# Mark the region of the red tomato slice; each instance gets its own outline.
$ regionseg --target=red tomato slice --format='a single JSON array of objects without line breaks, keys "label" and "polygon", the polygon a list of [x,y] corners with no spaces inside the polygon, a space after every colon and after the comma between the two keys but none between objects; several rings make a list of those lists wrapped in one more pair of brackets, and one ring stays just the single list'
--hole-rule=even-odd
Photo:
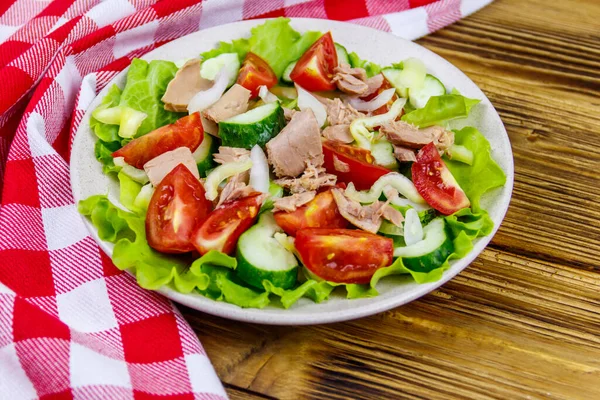
[{"label": "red tomato slice", "polygon": [[[374,160],[369,150],[363,149],[333,141],[328,140],[323,142],[324,165],[328,173],[334,174],[338,177],[338,181],[346,183],[353,182],[357,190],[368,190],[382,176],[390,172],[387,168],[373,164]],[[341,162],[348,164],[348,172],[339,171],[335,168],[334,157]]]},{"label": "red tomato slice", "polygon": [[193,153],[203,140],[203,128],[199,112],[197,112],[185,117],[184,117],[169,125],[164,126],[133,140],[123,147],[112,154],[113,158],[119,157],[123,157],[126,163],[142,170],[145,163],[154,158],[166,152],[181,147],[188,147]]},{"label": "red tomato slice", "polygon": [[470,202],[463,190],[460,187],[441,158],[438,151],[433,143],[429,143],[418,152],[416,157],[417,161],[412,164],[412,180],[417,190],[429,205],[443,214],[449,215],[463,208],[470,206]]},{"label": "red tomato slice", "polygon": [[328,281],[340,283],[368,283],[377,269],[391,265],[393,258],[393,240],[388,238],[362,231],[346,229],[333,229],[307,228],[298,231],[295,241],[295,245],[306,268],[319,277]]},{"label": "red tomato slice", "polygon": [[275,221],[288,235],[295,236],[297,231],[304,228],[344,228],[348,226],[348,221],[340,215],[339,211],[332,194],[331,189],[317,194],[313,200],[291,212],[279,211],[274,213]]},{"label": "red tomato slice", "polygon": [[255,221],[262,203],[262,196],[259,192],[243,198],[225,202],[211,213],[208,218],[198,229],[193,236],[192,241],[196,249],[203,255],[212,250],[217,250],[227,254],[232,253],[241,234],[251,227]]},{"label": "red tomato slice", "polygon": [[194,250],[190,238],[198,226],[203,223],[208,216],[212,208],[212,203],[205,198],[205,191],[201,183],[183,164],[179,164],[164,178],[156,189],[150,201],[146,218],[146,234],[149,245],[156,250],[167,253],[182,253]]},{"label": "red tomato slice", "polygon": [[237,83],[244,87],[252,92],[251,95],[253,98],[257,96],[259,91],[258,87],[264,85],[268,88],[273,87],[278,81],[277,77],[272,69],[267,62],[252,52],[248,52],[244,60],[238,76]]},{"label": "red tomato slice", "polygon": [[331,82],[334,74],[334,69],[338,64],[337,55],[332,37],[331,32],[327,32],[318,39],[301,57],[292,71],[290,75],[291,80],[305,89],[309,91],[329,91],[337,89],[335,84]]}]

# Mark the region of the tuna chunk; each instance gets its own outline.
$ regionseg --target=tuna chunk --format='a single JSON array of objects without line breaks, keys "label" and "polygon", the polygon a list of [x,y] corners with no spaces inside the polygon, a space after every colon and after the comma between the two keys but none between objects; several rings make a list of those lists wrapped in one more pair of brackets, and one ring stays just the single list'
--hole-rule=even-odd
[{"label": "tuna chunk", "polygon": [[239,84],[234,84],[218,101],[201,113],[205,118],[216,123],[223,121],[243,113],[247,111],[250,98],[251,92]]},{"label": "tuna chunk", "polygon": [[328,126],[323,130],[322,134],[326,139],[336,141],[343,143],[350,143],[354,141],[354,139],[351,134],[349,129],[350,125],[345,124],[341,125],[332,125]]},{"label": "tuna chunk", "polygon": [[291,120],[277,136],[269,141],[266,145],[269,163],[273,166],[275,174],[279,177],[296,177],[304,171],[309,163],[315,166],[320,166],[324,163],[319,125],[312,111],[308,109],[304,111],[296,113]]},{"label": "tuna chunk", "polygon": [[223,202],[240,198],[246,197],[253,193],[257,192],[254,188],[246,184],[247,180],[247,174],[242,173],[232,176],[224,187],[220,194],[219,199],[217,206],[221,205]]},{"label": "tuna chunk", "polygon": [[433,126],[421,129],[415,126],[402,121],[395,121],[385,125],[380,128],[380,132],[382,132],[392,144],[403,147],[415,149],[419,149],[432,142],[434,143],[440,153],[442,153],[452,145],[454,141],[454,134],[438,126]]},{"label": "tuna chunk", "polygon": [[309,163],[305,171],[301,177],[297,178],[284,178],[276,180],[275,183],[287,189],[292,193],[301,193],[309,191],[315,191],[322,187],[334,186],[337,181],[337,176],[327,173],[323,167],[315,167]]},{"label": "tuna chunk", "polygon": [[351,199],[347,198],[342,190],[338,188],[333,188],[332,193],[341,215],[347,220],[355,226],[363,230],[376,234],[381,226],[382,220],[381,216],[377,212],[383,204],[383,202],[377,201],[367,206],[363,206],[358,202]]},{"label": "tuna chunk", "polygon": [[347,64],[343,64],[334,69],[335,74],[332,79],[340,91],[353,95],[364,95],[370,89],[366,82],[367,78],[366,71],[362,68],[352,68]]},{"label": "tuna chunk", "polygon": [[365,93],[362,94],[362,97],[370,96],[371,95],[377,91],[382,85],[384,80],[383,74],[379,74],[367,79],[366,82],[368,89]]},{"label": "tuna chunk", "polygon": [[189,148],[185,147],[180,147],[178,148],[164,153],[152,159],[144,164],[144,169],[149,179],[153,186],[158,186],[165,176],[173,170],[178,164],[184,164],[196,178],[200,178],[196,163]]},{"label": "tuna chunk", "polygon": [[213,154],[214,161],[220,164],[224,164],[232,162],[242,161],[243,160],[250,157],[250,151],[246,149],[242,148],[230,147],[224,146],[220,146],[217,153]]},{"label": "tuna chunk", "polygon": [[398,227],[402,227],[402,223],[404,220],[402,213],[393,207],[389,205],[389,198],[388,201],[382,204],[375,214],[380,216],[384,219],[390,222]]},{"label": "tuna chunk", "polygon": [[322,103],[326,106],[327,118],[329,125],[349,125],[354,119],[365,117],[366,115],[360,112],[355,109],[350,105],[342,102],[339,98],[333,99],[324,99]]},{"label": "tuna chunk", "polygon": [[297,208],[302,206],[314,199],[316,195],[316,191],[308,191],[310,192],[297,193],[287,197],[279,198],[274,200],[274,212],[279,211],[294,212]]},{"label": "tuna chunk", "polygon": [[341,161],[334,153],[333,158],[333,165],[335,170],[339,172],[350,172],[350,167],[348,163]]},{"label": "tuna chunk", "polygon": [[187,112],[187,107],[192,97],[200,91],[206,90],[213,85],[212,81],[205,79],[200,76],[201,59],[194,59],[185,63],[177,72],[174,78],[170,81],[162,98],[164,104],[164,108],[169,111],[180,112]]},{"label": "tuna chunk", "polygon": [[416,157],[414,149],[411,149],[395,145],[393,145],[394,149],[394,155],[398,161],[403,162],[414,162],[416,161]]}]

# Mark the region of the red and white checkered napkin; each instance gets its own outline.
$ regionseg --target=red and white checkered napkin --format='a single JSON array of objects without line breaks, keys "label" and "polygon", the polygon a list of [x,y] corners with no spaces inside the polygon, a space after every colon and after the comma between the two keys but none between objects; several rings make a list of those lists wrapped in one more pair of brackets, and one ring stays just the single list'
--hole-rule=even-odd
[{"label": "red and white checkered napkin", "polygon": [[0,0],[0,180],[4,177],[0,209],[0,398],[12,399],[45,398],[115,399],[146,398],[155,395],[178,395],[183,398],[222,399],[226,394],[194,333],[171,303],[157,294],[140,289],[131,276],[116,269],[88,234],[76,209],[70,188],[68,163],[73,135],[85,111],[94,97],[133,57],[140,56],[164,43],[203,28],[243,19],[278,16],[329,18],[372,26],[412,40],[453,22],[487,4],[492,0],[271,0],[210,0],[203,3],[190,0]]}]

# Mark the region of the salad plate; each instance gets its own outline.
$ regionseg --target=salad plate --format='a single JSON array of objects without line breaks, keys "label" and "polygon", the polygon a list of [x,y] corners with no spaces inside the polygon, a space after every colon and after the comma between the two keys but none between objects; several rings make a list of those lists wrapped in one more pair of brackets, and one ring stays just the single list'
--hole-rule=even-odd
[{"label": "salad plate", "polygon": [[[447,122],[446,128],[456,131],[465,127],[475,127],[489,141],[491,157],[506,176],[505,183],[486,192],[478,205],[489,214],[490,225],[486,235],[472,238],[472,249],[460,258],[449,260],[448,267],[435,279],[424,279],[418,284],[410,274],[384,276],[377,284],[378,296],[366,295],[348,299],[342,288],[335,288],[326,301],[317,302],[305,297],[298,298],[288,309],[275,301],[257,308],[243,308],[238,305],[212,299],[195,290],[177,290],[172,283],[151,287],[174,301],[203,312],[231,319],[256,323],[282,325],[298,325],[328,323],[348,320],[379,313],[412,301],[439,287],[465,269],[488,244],[500,225],[508,208],[512,191],[514,170],[512,153],[508,136],[499,116],[483,92],[460,70],[436,54],[419,45],[384,32],[357,25],[327,20],[295,18],[289,24],[300,33],[312,31],[331,32],[334,40],[350,52],[355,52],[362,59],[385,67],[409,59],[420,59],[429,73],[442,83],[448,93],[460,93],[464,98],[480,100],[478,104],[469,107],[468,117]],[[103,165],[97,160],[98,151],[95,147],[98,139],[94,132],[92,113],[110,96],[113,85],[123,88],[128,78],[129,67],[115,77],[98,95],[88,109],[80,124],[73,143],[71,158],[71,182],[75,201],[79,203],[97,195],[106,196],[107,200],[123,209],[119,180],[103,172]],[[185,62],[215,48],[220,43],[249,37],[253,28],[265,23],[265,20],[252,20],[223,25],[200,31],[170,42],[146,54],[141,60],[166,60],[174,62],[180,67]],[[115,244],[105,240],[107,235],[99,232],[97,221],[93,217],[83,219],[92,236],[105,253],[112,257]],[[138,281],[142,287],[148,287],[139,276]],[[216,83],[222,70],[213,75]],[[276,48],[277,51],[285,52],[286,48]],[[81,212],[89,217],[93,212]],[[158,119],[158,114],[147,117]]]}]

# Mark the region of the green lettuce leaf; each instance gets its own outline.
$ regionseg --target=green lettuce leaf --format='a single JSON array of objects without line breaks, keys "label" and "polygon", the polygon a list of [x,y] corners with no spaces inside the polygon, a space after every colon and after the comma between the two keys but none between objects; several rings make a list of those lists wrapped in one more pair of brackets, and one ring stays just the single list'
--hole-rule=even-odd
[{"label": "green lettuce leaf", "polygon": [[371,62],[360,58],[357,53],[351,51],[348,55],[351,67],[356,68],[364,68],[366,72],[368,77],[371,77],[380,73],[382,68],[377,64]]},{"label": "green lettuce leaf", "polygon": [[406,122],[421,127],[425,127],[442,124],[450,120],[461,118],[466,118],[474,105],[478,104],[480,100],[467,98],[459,94],[445,94],[447,95],[434,96],[429,99],[425,107],[406,113],[401,119]]},{"label": "green lettuce leaf", "polygon": [[135,200],[137,196],[140,192],[143,185],[135,181],[125,174],[120,171],[117,176],[120,184],[120,196],[119,200],[122,205],[133,212],[139,214],[144,210],[142,210],[134,204]]},{"label": "green lettuce leaf", "polygon": [[[95,144],[94,151],[96,159],[102,164],[104,174],[118,172],[119,168],[115,167],[112,156],[112,152],[118,150],[121,146],[120,138],[117,133],[120,126],[102,123],[97,120],[92,116],[90,119],[90,127],[99,140]],[[98,109],[102,109],[114,107],[120,103],[121,91],[117,85],[112,85],[98,107]]]},{"label": "green lettuce leaf", "polygon": [[185,115],[184,113],[176,113],[165,110],[161,99],[165,91],[168,84],[173,78],[178,69],[173,62],[167,61],[154,60],[149,62],[134,58],[128,71],[126,84],[122,92],[119,105],[127,106],[147,114],[147,118],[142,123],[137,132],[136,136],[138,137],[160,127],[174,122]]},{"label": "green lettuce leaf", "polygon": [[225,42],[220,42],[217,48],[200,54],[205,59],[209,59],[223,53],[227,53],[236,52],[242,61],[248,51],[255,53],[266,61],[271,67],[277,76],[280,77],[287,66],[292,62],[300,58],[305,51],[321,36],[321,32],[311,31],[301,34],[291,27],[287,18],[268,19],[264,24],[252,28],[251,35],[248,39],[241,39],[235,40],[229,43]]},{"label": "green lettuce leaf", "polygon": [[99,139],[94,146],[94,153],[97,160],[102,164],[103,172],[104,174],[117,173],[122,168],[115,166],[112,155],[113,152],[117,150],[121,147],[119,142],[105,142]]},{"label": "green lettuce leaf", "polygon": [[486,138],[476,129],[472,127],[466,127],[460,130],[455,130],[455,144],[464,146],[473,152],[474,156],[472,166],[458,161],[444,160],[450,171],[470,200],[474,211],[480,211],[480,200],[482,195],[493,188],[503,186],[506,181],[506,176],[504,172],[492,158],[490,145]]}]

